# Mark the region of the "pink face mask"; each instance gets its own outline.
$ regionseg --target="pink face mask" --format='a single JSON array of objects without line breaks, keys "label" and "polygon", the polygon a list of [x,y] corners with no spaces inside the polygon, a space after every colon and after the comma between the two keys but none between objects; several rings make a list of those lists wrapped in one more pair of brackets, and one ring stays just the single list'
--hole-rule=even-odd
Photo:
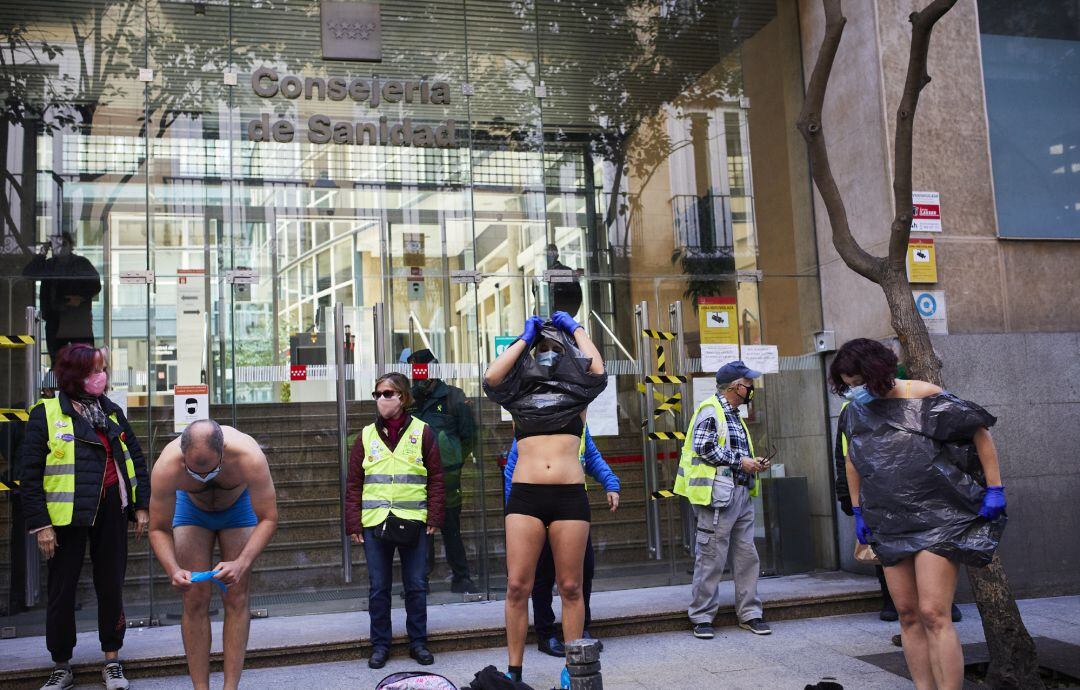
[{"label": "pink face mask", "polygon": [[96,396],[100,396],[106,389],[108,381],[108,375],[104,372],[95,372],[84,380],[84,390],[91,395]]}]

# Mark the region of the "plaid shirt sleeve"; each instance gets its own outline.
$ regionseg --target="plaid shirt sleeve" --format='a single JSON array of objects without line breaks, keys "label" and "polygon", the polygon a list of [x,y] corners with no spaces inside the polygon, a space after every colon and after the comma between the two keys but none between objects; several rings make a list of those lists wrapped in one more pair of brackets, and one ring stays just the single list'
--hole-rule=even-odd
[{"label": "plaid shirt sleeve", "polygon": [[735,466],[738,462],[737,453],[734,452],[730,444],[718,445],[717,421],[715,416],[707,416],[695,425],[692,438],[692,445],[695,452],[706,463],[714,466],[721,465]]}]

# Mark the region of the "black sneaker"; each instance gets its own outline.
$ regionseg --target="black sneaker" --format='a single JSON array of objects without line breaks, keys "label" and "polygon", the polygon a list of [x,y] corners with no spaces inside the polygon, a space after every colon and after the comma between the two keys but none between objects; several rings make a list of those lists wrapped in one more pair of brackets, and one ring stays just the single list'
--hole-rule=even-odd
[{"label": "black sneaker", "polygon": [[379,647],[373,650],[368,662],[369,668],[376,669],[383,668],[387,663],[389,656],[389,649]]},{"label": "black sneaker", "polygon": [[565,648],[561,641],[556,636],[544,636],[538,639],[537,646],[539,651],[551,656],[561,658],[565,657]]},{"label": "black sneaker", "polygon": [[429,665],[433,664],[435,660],[433,655],[425,646],[421,645],[410,649],[410,657],[417,661],[420,665]]},{"label": "black sneaker", "polygon": [[713,639],[715,635],[713,627],[709,624],[694,624],[693,634],[696,638],[703,639]]},{"label": "black sneaker", "polygon": [[770,627],[762,618],[756,618],[748,621],[739,623],[739,627],[749,631],[757,635],[769,635],[772,631]]}]

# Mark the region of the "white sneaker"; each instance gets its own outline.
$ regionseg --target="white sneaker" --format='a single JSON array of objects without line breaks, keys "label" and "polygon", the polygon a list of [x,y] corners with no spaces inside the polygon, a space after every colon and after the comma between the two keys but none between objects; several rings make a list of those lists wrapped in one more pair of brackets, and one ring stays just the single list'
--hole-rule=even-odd
[{"label": "white sneaker", "polygon": [[55,668],[50,675],[46,683],[41,688],[41,690],[61,690],[75,687],[73,675],[70,669]]},{"label": "white sneaker", "polygon": [[124,675],[122,666],[119,661],[111,661],[106,664],[102,671],[102,677],[106,690],[128,690],[130,684]]}]

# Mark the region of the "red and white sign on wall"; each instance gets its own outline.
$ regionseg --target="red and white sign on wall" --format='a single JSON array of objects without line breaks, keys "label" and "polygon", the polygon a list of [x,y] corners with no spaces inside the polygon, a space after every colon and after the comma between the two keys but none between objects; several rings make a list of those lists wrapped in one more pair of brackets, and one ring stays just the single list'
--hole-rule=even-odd
[{"label": "red and white sign on wall", "polygon": [[913,217],[911,231],[916,232],[942,232],[940,205],[940,196],[938,192],[920,192],[916,191],[912,193],[913,211]]},{"label": "red and white sign on wall", "polygon": [[290,381],[307,381],[307,365],[290,365]]},{"label": "red and white sign on wall", "polygon": [[412,366],[412,380],[427,380],[429,377],[429,365],[426,363],[414,363]]}]

